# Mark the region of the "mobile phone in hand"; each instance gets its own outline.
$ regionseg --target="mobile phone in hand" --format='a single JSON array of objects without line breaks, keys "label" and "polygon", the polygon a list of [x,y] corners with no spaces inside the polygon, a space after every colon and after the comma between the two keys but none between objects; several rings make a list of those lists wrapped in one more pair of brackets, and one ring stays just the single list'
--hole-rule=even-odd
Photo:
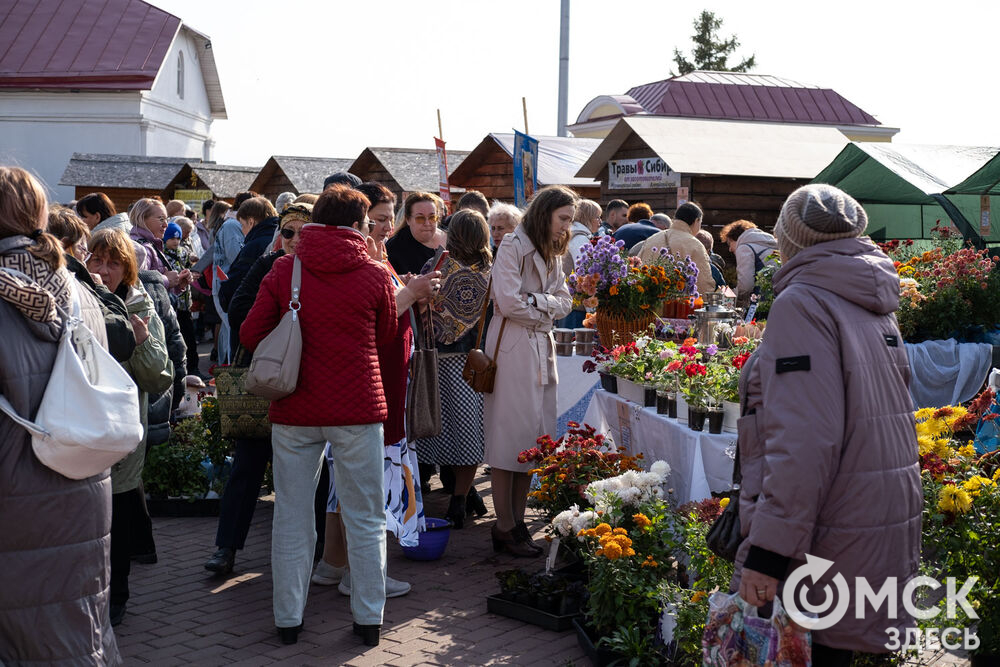
[{"label": "mobile phone in hand", "polygon": [[439,248],[435,255],[430,272],[440,271],[446,262],[450,254],[449,251],[442,248]]}]

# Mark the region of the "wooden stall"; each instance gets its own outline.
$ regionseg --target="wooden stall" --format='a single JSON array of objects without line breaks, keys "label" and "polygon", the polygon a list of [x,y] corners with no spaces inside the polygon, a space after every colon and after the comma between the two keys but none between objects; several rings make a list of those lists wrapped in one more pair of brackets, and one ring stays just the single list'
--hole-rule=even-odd
[{"label": "wooden stall", "polygon": [[124,213],[133,202],[145,197],[161,197],[165,187],[186,163],[201,165],[205,163],[187,158],[104,154],[74,153],[60,180],[60,185],[71,186],[75,189],[75,200],[94,192],[102,192],[110,198],[117,211]]},{"label": "wooden stall", "polygon": [[[490,200],[514,202],[513,151],[514,133],[492,133],[485,137],[461,164],[451,170],[450,183],[466,190],[479,190]],[[539,186],[552,185],[566,185],[582,197],[596,200],[600,195],[600,183],[592,178],[580,178],[575,174],[600,144],[600,139],[566,137],[544,137],[537,137],[539,144],[538,169],[537,177]]]},{"label": "wooden stall", "polygon": [[[720,227],[738,219],[751,220],[764,229],[772,229],[783,202],[794,189],[807,183],[834,158],[849,140],[834,127],[737,121],[683,119],[664,117],[622,118],[576,175],[600,180],[600,202],[603,206],[613,199],[622,199],[629,203],[646,202],[655,211],[673,216],[679,201],[695,201],[705,212],[704,226],[717,240]],[[716,251],[724,254],[725,247],[717,244]]]},{"label": "wooden stall", "polygon": [[260,170],[254,167],[187,162],[180,169],[162,190],[161,197],[166,201],[170,199],[180,199],[200,211],[201,202],[208,199],[222,200],[232,203],[238,193],[250,190],[250,186]]},{"label": "wooden stall", "polygon": [[[397,203],[401,204],[409,193],[417,191],[439,192],[439,174],[437,152],[433,149],[419,149],[367,147],[353,162],[347,170],[364,180],[381,183],[396,195]],[[468,151],[452,150],[447,151],[449,172],[453,173],[468,155]],[[457,196],[458,192],[454,187],[453,191]]]},{"label": "wooden stall", "polygon": [[292,192],[297,195],[305,193],[321,193],[325,179],[336,172],[349,170],[354,160],[350,158],[333,158],[275,155],[268,160],[250,185],[250,189],[268,198],[273,202],[282,192]]}]

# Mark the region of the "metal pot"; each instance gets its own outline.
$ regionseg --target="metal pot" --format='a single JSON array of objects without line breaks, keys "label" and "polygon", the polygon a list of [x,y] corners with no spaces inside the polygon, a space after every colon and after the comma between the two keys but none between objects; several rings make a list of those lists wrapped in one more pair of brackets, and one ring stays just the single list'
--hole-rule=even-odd
[{"label": "metal pot", "polygon": [[694,333],[699,342],[706,344],[718,343],[720,347],[727,347],[728,340],[716,341],[716,328],[723,323],[732,323],[737,317],[737,313],[726,304],[724,294],[717,292],[707,294],[703,297],[704,307],[695,310],[689,317],[694,323]]}]

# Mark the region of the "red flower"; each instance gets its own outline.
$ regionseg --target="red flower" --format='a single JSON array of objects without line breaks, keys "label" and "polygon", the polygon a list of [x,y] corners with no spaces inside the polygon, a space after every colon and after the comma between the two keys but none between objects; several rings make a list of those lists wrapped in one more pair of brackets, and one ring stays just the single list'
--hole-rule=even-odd
[{"label": "red flower", "polygon": [[698,375],[706,376],[707,370],[706,366],[700,364],[694,363],[690,363],[684,368],[685,372],[688,377],[692,377]]}]

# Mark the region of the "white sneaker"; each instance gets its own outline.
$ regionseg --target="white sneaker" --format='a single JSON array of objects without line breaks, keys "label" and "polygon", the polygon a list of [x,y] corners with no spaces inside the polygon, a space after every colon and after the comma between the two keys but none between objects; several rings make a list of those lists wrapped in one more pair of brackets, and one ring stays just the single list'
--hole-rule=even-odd
[{"label": "white sneaker", "polygon": [[[407,594],[411,589],[411,584],[394,579],[386,575],[386,598],[390,598],[399,597]],[[347,596],[351,596],[350,571],[345,571],[338,587],[339,592],[343,595]]]},{"label": "white sneaker", "polygon": [[346,576],[347,568],[345,567],[339,568],[331,565],[321,559],[317,565],[311,579],[313,583],[326,586],[337,584]]}]

